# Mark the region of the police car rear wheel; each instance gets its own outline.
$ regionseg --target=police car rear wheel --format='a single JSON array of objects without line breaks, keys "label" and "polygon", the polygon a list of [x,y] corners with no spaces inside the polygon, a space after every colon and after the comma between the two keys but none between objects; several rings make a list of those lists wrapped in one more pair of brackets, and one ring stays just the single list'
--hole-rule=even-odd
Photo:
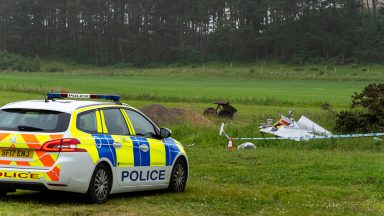
[{"label": "police car rear wheel", "polygon": [[181,192],[185,190],[186,183],[187,179],[188,176],[186,163],[182,159],[178,159],[175,163],[174,167],[173,168],[170,181],[169,190],[173,192]]},{"label": "police car rear wheel", "polygon": [[91,202],[98,203],[103,203],[107,200],[110,193],[112,183],[111,178],[111,174],[109,170],[104,164],[101,164],[97,166],[93,175],[92,178],[88,192],[88,196]]}]

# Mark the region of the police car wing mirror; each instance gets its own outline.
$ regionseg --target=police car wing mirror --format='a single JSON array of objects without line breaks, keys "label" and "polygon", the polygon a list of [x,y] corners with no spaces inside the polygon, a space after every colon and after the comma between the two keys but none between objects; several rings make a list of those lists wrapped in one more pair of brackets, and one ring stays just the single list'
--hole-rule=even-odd
[{"label": "police car wing mirror", "polygon": [[169,129],[165,128],[161,128],[160,131],[161,138],[166,138],[170,137],[172,133]]}]

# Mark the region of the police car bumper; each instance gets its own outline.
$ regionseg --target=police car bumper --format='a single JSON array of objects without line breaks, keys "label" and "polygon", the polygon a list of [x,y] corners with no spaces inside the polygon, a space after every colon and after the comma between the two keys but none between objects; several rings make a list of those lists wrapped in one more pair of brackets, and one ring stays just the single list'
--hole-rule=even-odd
[{"label": "police car bumper", "polygon": [[[11,191],[17,189],[30,190],[34,190],[38,191],[47,190],[64,191],[80,193],[86,193],[88,189],[89,183],[93,173],[94,165],[91,159],[87,153],[79,153],[75,154],[71,153],[61,153],[60,158],[56,161],[55,166],[48,170],[36,169],[13,169],[0,168],[0,189]],[[54,181],[48,177],[55,173],[57,179]]]}]

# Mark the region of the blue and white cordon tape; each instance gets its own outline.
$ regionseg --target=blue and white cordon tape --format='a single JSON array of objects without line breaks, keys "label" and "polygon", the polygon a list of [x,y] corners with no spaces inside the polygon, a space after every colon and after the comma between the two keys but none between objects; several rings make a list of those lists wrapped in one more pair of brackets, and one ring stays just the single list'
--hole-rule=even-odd
[{"label": "blue and white cordon tape", "polygon": [[384,136],[384,133],[369,133],[365,134],[350,134],[336,135],[318,136],[318,135],[299,137],[269,137],[245,138],[232,138],[232,140],[290,140],[301,141],[317,139],[328,139],[335,138],[333,139],[344,138],[349,138],[368,137],[377,137]]},{"label": "blue and white cordon tape", "polygon": [[301,141],[319,139],[330,139],[349,138],[370,137],[380,137],[384,136],[384,133],[376,133],[356,134],[352,134],[332,135],[315,135],[311,136],[295,137],[258,137],[240,138],[242,137],[237,138],[233,138],[227,135],[225,131],[224,132],[224,127],[228,124],[222,124],[220,128],[219,136],[220,134],[220,136],[224,134],[228,139],[237,140],[286,140],[290,140]]}]

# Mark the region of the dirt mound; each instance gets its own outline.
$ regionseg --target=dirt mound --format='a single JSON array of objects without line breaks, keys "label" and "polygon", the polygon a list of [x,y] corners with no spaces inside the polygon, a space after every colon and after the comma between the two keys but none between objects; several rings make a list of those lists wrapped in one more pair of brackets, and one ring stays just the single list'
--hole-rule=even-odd
[{"label": "dirt mound", "polygon": [[166,123],[170,124],[191,123],[195,125],[206,126],[212,126],[215,124],[214,123],[200,114],[197,113],[190,110],[188,110],[177,108],[168,109],[165,107],[161,105],[157,104],[152,104],[147,106],[140,109],[140,111],[141,111],[157,124],[162,125]]}]

